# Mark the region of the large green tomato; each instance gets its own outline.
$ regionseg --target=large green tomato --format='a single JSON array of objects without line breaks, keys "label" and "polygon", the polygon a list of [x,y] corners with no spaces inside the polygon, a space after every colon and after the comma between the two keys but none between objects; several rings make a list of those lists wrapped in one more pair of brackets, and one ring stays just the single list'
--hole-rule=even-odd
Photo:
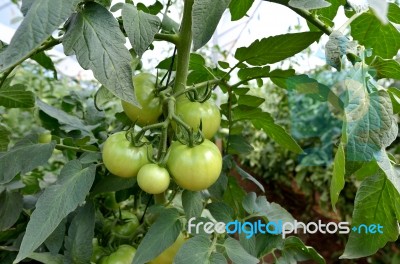
[{"label": "large green tomato", "polygon": [[91,259],[91,263],[98,263],[98,262],[102,257],[107,255],[107,253],[105,249],[98,244],[98,239],[96,238],[95,237],[92,241],[93,249]]},{"label": "large green tomato", "polygon": [[136,215],[135,214],[128,211],[123,210],[122,212],[121,210],[121,216],[111,229],[111,234],[115,237],[124,239],[128,239],[131,238],[140,224],[138,219]]},{"label": "large green tomato", "polygon": [[209,140],[205,139],[204,142],[198,145],[191,147],[184,145],[179,142],[175,142],[171,145],[167,165],[168,169],[178,185],[185,189],[193,191],[198,191],[206,189],[216,182],[220,174],[222,167],[222,156],[217,146]]},{"label": "large green tomato", "polygon": [[108,256],[102,258],[100,262],[100,264],[131,264],[135,255],[136,251],[137,250],[133,247],[129,245],[120,245],[116,251]]},{"label": "large green tomato", "polygon": [[200,124],[200,119],[202,124],[202,130],[203,134],[206,139],[211,139],[219,129],[221,121],[221,117],[219,109],[215,104],[215,103],[210,100],[203,103],[196,102],[192,102],[186,98],[182,99],[178,99],[176,105],[176,114],[181,117],[182,120],[189,125],[195,130],[193,131],[198,131]]},{"label": "large green tomato", "polygon": [[158,119],[162,113],[162,102],[161,98],[156,96],[155,91],[156,78],[154,75],[147,73],[141,73],[134,76],[132,80],[133,80],[134,90],[135,95],[138,102],[142,108],[133,105],[125,101],[122,101],[122,106],[126,114],[132,121],[137,123],[138,125],[143,126],[156,123]]},{"label": "large green tomato", "polygon": [[152,150],[149,145],[145,145],[141,147],[135,147],[126,139],[124,130],[114,134],[109,137],[105,142],[103,147],[102,154],[104,164],[109,171],[115,175],[121,177],[128,178],[132,177],[136,177],[139,170],[142,166],[149,163],[148,156],[148,151],[150,156],[152,154]]},{"label": "large green tomato", "polygon": [[144,191],[151,194],[159,194],[165,191],[168,187],[170,183],[170,177],[167,169],[163,168],[156,164],[145,164],[139,171],[137,177],[137,182],[140,188]]},{"label": "large green tomato", "polygon": [[185,239],[183,235],[181,234],[180,234],[175,242],[168,248],[164,251],[158,256],[154,259],[147,264],[172,264],[175,257],[181,246],[185,243]]}]

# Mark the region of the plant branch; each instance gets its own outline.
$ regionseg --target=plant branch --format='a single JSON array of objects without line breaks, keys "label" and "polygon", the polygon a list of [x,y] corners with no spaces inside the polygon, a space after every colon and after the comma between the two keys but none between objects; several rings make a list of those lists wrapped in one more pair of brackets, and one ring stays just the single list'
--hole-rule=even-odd
[{"label": "plant branch", "polygon": [[289,5],[289,0],[263,0],[270,2],[280,4],[287,7],[292,10],[305,19],[315,26],[328,36],[332,33],[333,29],[320,20],[315,16],[307,10],[295,8]]},{"label": "plant branch", "polygon": [[56,144],[55,148],[62,151],[63,150],[71,150],[77,152],[86,152],[97,153],[98,151],[89,150],[80,148],[81,147],[76,147],[60,144]]},{"label": "plant branch", "polygon": [[155,35],[155,40],[162,40],[172,43],[176,45],[177,44],[179,39],[177,34],[168,34],[162,33],[158,33],[156,34]]},{"label": "plant branch", "polygon": [[176,98],[184,94],[189,91],[194,90],[200,89],[208,86],[209,85],[215,85],[220,83],[222,81],[218,79],[214,79],[216,80],[212,80],[199,83],[192,86],[187,86],[186,89],[178,92],[173,95]]}]

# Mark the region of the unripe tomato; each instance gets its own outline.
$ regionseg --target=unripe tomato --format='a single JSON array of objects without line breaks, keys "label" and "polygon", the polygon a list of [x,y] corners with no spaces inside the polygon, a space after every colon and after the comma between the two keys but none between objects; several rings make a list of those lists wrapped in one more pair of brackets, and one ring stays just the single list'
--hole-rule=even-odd
[{"label": "unripe tomato", "polygon": [[40,143],[50,143],[52,138],[52,136],[50,132],[48,131],[45,132],[41,134],[39,134],[38,141]]},{"label": "unripe tomato", "polygon": [[136,177],[139,170],[142,166],[149,163],[148,156],[148,151],[150,156],[152,152],[151,146],[147,145],[140,147],[135,147],[126,139],[124,130],[114,134],[109,137],[105,142],[103,147],[102,154],[104,164],[109,171],[113,174],[120,177],[128,178],[132,177]]},{"label": "unripe tomato", "polygon": [[104,200],[104,204],[107,209],[114,210],[118,210],[119,208],[120,207],[118,202],[116,201],[115,194],[116,193],[112,192],[106,194]]},{"label": "unripe tomato", "polygon": [[192,102],[186,98],[177,100],[176,107],[176,114],[181,117],[183,121],[193,128],[194,131],[198,131],[200,124],[200,119],[202,124],[202,130],[203,134],[206,139],[211,139],[219,129],[221,121],[221,117],[219,109],[215,104],[215,103],[210,100],[203,103],[196,102]]},{"label": "unripe tomato", "polygon": [[134,92],[137,100],[141,107],[140,108],[129,103],[125,101],[121,102],[125,113],[132,121],[137,123],[138,125],[143,126],[156,123],[162,112],[162,102],[161,98],[155,95],[155,90],[156,78],[154,75],[147,73],[141,73],[133,77]]},{"label": "unripe tomato", "polygon": [[149,262],[149,264],[172,264],[175,257],[181,246],[185,243],[185,239],[183,235],[181,233],[177,238],[177,240],[168,248],[164,251],[158,256],[156,258]]},{"label": "unripe tomato", "polygon": [[131,264],[135,255],[137,249],[129,245],[120,245],[116,251],[108,256],[102,258],[100,262],[100,264]]},{"label": "unripe tomato", "polygon": [[98,244],[98,239],[96,238],[95,237],[92,241],[93,248],[92,253],[91,259],[91,263],[98,263],[98,262],[102,257],[107,255],[107,253],[105,249]]},{"label": "unripe tomato", "polygon": [[121,210],[121,216],[119,220],[111,227],[111,234],[115,237],[125,239],[129,239],[133,235],[140,224],[138,219],[136,215],[135,214],[128,211],[123,210],[122,212]]},{"label": "unripe tomato", "polygon": [[170,183],[170,177],[167,169],[163,168],[156,164],[145,164],[139,171],[137,177],[137,182],[140,188],[144,191],[151,194],[159,194],[165,191],[168,187]]},{"label": "unripe tomato", "polygon": [[220,174],[222,167],[222,156],[217,146],[209,140],[205,139],[204,142],[198,145],[191,147],[184,145],[177,141],[171,145],[167,163],[167,166],[176,183],[183,188],[193,191],[198,191],[206,189],[216,182]]}]

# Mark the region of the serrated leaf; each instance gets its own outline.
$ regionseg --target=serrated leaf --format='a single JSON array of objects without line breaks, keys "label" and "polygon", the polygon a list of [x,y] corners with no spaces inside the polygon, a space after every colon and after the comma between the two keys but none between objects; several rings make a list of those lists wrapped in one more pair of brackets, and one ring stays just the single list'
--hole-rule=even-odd
[{"label": "serrated leaf", "polygon": [[342,62],[342,57],[348,54],[352,54],[357,55],[357,42],[349,40],[342,32],[338,31],[334,31],[329,35],[329,39],[326,44],[325,49],[326,60],[327,64],[335,68],[339,71],[341,70]]},{"label": "serrated leaf", "polygon": [[10,142],[9,137],[11,133],[4,125],[0,124],[0,153],[3,152],[7,151],[9,142]]},{"label": "serrated leaf", "polygon": [[132,79],[131,56],[128,50],[125,46],[125,38],[119,27],[118,23],[111,13],[105,7],[93,2],[88,2],[82,11],[73,15],[70,20],[65,34],[63,38],[64,51],[66,55],[71,55],[76,54],[77,60],[84,69],[91,69],[98,80],[117,97],[132,104],[137,105],[133,87]]},{"label": "serrated leaf", "polygon": [[243,264],[241,263],[251,264],[251,263],[255,264],[259,263],[259,259],[256,258],[249,254],[241,245],[238,241],[232,238],[228,237],[225,241],[223,245],[229,258],[233,263],[234,264]]},{"label": "serrated leaf", "polygon": [[182,225],[179,219],[179,212],[175,209],[166,209],[158,216],[157,220],[153,223],[140,244],[134,257],[133,264],[144,264],[158,256],[162,252],[174,243],[180,233]]},{"label": "serrated leaf", "polygon": [[186,218],[189,219],[193,217],[198,217],[200,216],[203,209],[203,200],[200,192],[194,192],[186,190],[182,193],[182,205],[185,212]]},{"label": "serrated leaf", "polygon": [[35,137],[28,137],[20,141],[13,147],[7,152],[0,153],[0,184],[7,183],[11,181],[19,172],[23,174],[30,171],[39,166],[45,165],[52,154],[55,147],[55,141],[48,144],[37,144],[37,136]]},{"label": "serrated leaf", "polygon": [[292,7],[302,9],[308,10],[317,9],[328,7],[332,4],[324,0],[290,0],[288,4]]},{"label": "serrated leaf", "polygon": [[345,177],[345,153],[344,148],[342,144],[340,144],[336,153],[334,161],[333,173],[331,182],[330,187],[330,196],[333,209],[336,211],[336,207],[335,206],[338,200],[338,198],[342,189],[344,188],[345,182],[344,175]]},{"label": "serrated leaf", "polygon": [[23,198],[21,194],[17,192],[7,191],[3,191],[0,195],[0,231],[3,231],[9,228],[15,224],[18,219],[23,208]]},{"label": "serrated leaf", "polygon": [[398,210],[400,197],[399,193],[394,189],[392,184],[388,181],[384,175],[380,173],[367,178],[362,182],[356,195],[354,209],[352,219],[352,226],[357,228],[359,225],[363,224],[368,226],[372,224],[383,226],[382,233],[368,234],[355,232],[351,232],[343,254],[340,258],[345,259],[360,258],[374,254],[388,242],[397,240],[399,235],[398,221],[396,218],[396,210]]},{"label": "serrated leaf", "polygon": [[18,262],[26,258],[43,243],[50,234],[56,229],[59,224],[66,216],[77,208],[79,204],[83,203],[94,181],[96,169],[95,165],[85,168],[76,160],[72,160],[65,165],[61,172],[56,184],[52,185],[45,190],[36,203],[36,208],[32,214],[27,226],[26,231],[21,244],[20,250],[15,261]]},{"label": "serrated leaf", "polygon": [[351,23],[351,34],[355,40],[356,40],[367,48],[372,48],[375,55],[377,55],[385,59],[390,59],[394,57],[397,53],[400,48],[400,32],[390,23],[385,25],[380,23],[380,21],[373,15],[368,13],[364,13],[356,19]]},{"label": "serrated leaf", "polygon": [[195,0],[193,5],[192,16],[193,47],[194,51],[198,49],[205,45],[211,38],[224,12],[229,5],[231,0],[222,0],[218,1],[210,0]]},{"label": "serrated leaf", "polygon": [[305,245],[298,237],[289,237],[284,240],[281,248],[279,248],[282,252],[282,256],[278,259],[278,263],[298,263],[298,261],[303,262],[301,261],[311,260],[316,261],[311,263],[325,264],[324,258],[313,248]]},{"label": "serrated leaf", "polygon": [[233,209],[226,204],[222,202],[212,202],[214,203],[207,204],[206,208],[210,211],[211,215],[215,218],[216,221],[221,222],[227,223],[233,221],[234,213]]},{"label": "serrated leaf", "polygon": [[232,0],[229,6],[229,8],[231,15],[231,20],[234,21],[238,20],[245,16],[246,16],[247,11],[249,10],[254,2],[254,0]]},{"label": "serrated leaf", "polygon": [[12,38],[10,43],[6,50],[0,54],[0,72],[4,72],[20,62],[24,58],[30,54],[49,38],[54,31],[73,13],[80,0],[73,0],[69,1],[61,0],[35,0],[30,6],[24,19]]},{"label": "serrated leaf", "polygon": [[194,264],[210,264],[209,257],[209,248],[211,247],[211,243],[210,239],[206,236],[199,235],[192,238],[185,242],[180,249],[175,257],[174,262],[176,264],[185,264],[189,263]]},{"label": "serrated leaf", "polygon": [[22,84],[14,84],[16,85],[3,87],[0,90],[0,106],[3,106],[7,108],[29,108],[34,107],[35,103],[34,93],[30,91],[26,91],[26,86]]},{"label": "serrated leaf", "polygon": [[141,57],[151,43],[153,42],[155,34],[157,33],[161,24],[160,20],[157,16],[146,13],[137,9],[134,5],[130,4],[125,4],[122,10],[123,25],[132,46],[138,56]]},{"label": "serrated leaf", "polygon": [[67,258],[70,263],[79,264],[84,264],[89,263],[91,258],[92,252],[92,240],[94,236],[95,216],[95,210],[94,206],[92,202],[87,202],[84,207],[79,208],[77,214],[73,219],[70,226],[68,231],[68,235],[65,239],[65,246],[66,250],[65,254]]},{"label": "serrated leaf", "polygon": [[400,63],[395,60],[391,59],[383,59],[380,57],[378,55],[370,66],[373,67],[372,70],[376,71],[376,78],[380,79],[383,78],[388,78],[400,80]]},{"label": "serrated leaf", "polygon": [[255,66],[260,66],[273,63],[278,62],[294,55],[300,52],[309,46],[314,42],[320,38],[321,34],[320,32],[303,32],[301,33],[293,33],[274,36],[255,41],[248,47],[241,47],[236,50],[235,57],[239,61],[248,63]]}]

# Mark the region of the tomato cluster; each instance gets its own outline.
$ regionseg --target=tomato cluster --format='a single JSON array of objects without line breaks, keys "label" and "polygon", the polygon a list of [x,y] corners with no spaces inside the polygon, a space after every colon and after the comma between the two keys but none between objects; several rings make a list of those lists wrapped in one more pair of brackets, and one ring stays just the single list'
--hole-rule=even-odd
[{"label": "tomato cluster", "polygon": [[[190,100],[183,95],[176,99],[171,94],[160,96],[161,92],[157,86],[157,78],[150,74],[142,73],[133,77],[136,98],[141,107],[134,106],[122,100],[122,104],[125,114],[136,124],[142,126],[144,132],[147,126],[161,124],[160,127],[167,122],[167,127],[171,126],[175,132],[175,137],[187,136],[190,140],[176,140],[168,134],[168,142],[171,142],[166,155],[159,155],[163,151],[158,149],[158,162],[152,161],[153,149],[149,142],[128,140],[125,132],[118,132],[110,136],[105,142],[103,148],[103,162],[107,169],[114,175],[125,178],[136,177],[139,187],[146,192],[152,194],[160,194],[166,191],[170,184],[170,174],[177,185],[187,190],[198,191],[206,189],[216,182],[222,169],[222,157],[220,151],[216,145],[210,141],[218,130],[221,122],[220,112],[217,106],[210,100],[199,102]],[[163,107],[167,100],[174,100],[174,114],[166,113],[164,122],[162,118],[163,108],[171,111],[170,107]],[[183,135],[179,134],[183,130],[187,130]],[[192,138],[201,139],[194,142]],[[183,144],[184,141],[189,144]]]}]

